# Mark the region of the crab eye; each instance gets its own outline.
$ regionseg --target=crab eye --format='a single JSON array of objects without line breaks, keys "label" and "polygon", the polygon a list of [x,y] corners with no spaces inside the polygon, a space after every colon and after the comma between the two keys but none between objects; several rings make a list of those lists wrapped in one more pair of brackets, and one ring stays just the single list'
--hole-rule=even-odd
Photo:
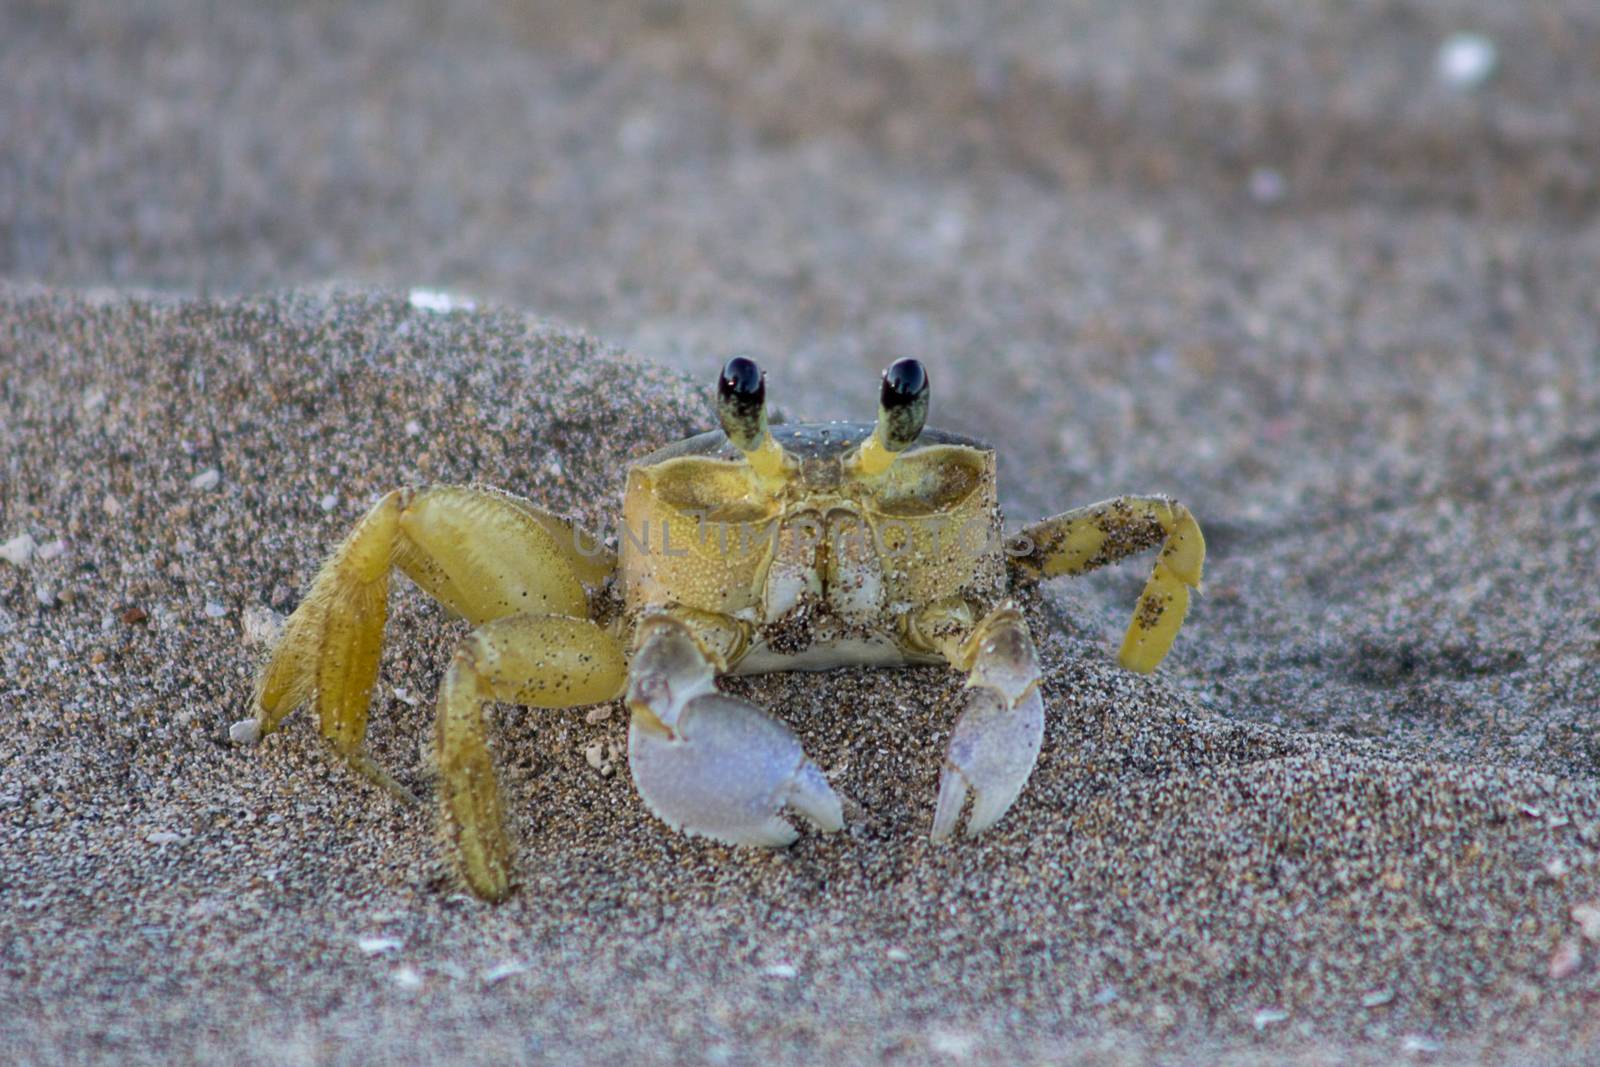
[{"label": "crab eye", "polygon": [[928,408],[929,384],[924,366],[917,359],[905,358],[893,362],[883,373],[880,400],[879,429],[883,447],[891,452],[902,452],[917,439],[925,424]]},{"label": "crab eye", "polygon": [[750,452],[760,445],[766,432],[764,373],[753,360],[740,356],[729,359],[722,369],[718,385],[717,408],[721,426],[730,441],[742,451]]}]

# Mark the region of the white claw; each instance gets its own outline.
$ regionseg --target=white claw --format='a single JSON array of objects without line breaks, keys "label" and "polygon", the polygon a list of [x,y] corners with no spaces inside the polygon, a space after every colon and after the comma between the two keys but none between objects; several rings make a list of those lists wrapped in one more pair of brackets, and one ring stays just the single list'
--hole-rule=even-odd
[{"label": "white claw", "polygon": [[930,837],[935,842],[947,841],[955,831],[968,791],[968,786],[960,771],[955,769],[947,762],[941,770],[937,803]]},{"label": "white claw", "polygon": [[786,800],[786,804],[823,832],[832,833],[841,830],[844,824],[841,800],[832,789],[821,769],[808,758],[804,758],[800,766],[792,775]]},{"label": "white claw", "polygon": [[941,776],[938,799],[930,836],[936,842],[947,840],[956,830],[969,788],[974,798],[966,832],[971,837],[993,825],[1009,810],[1025,785],[1041,750],[1043,734],[1043,703],[1038,685],[1030,685],[1013,705],[1000,690],[983,684],[969,689],[965,707],[954,728]]},{"label": "white claw", "polygon": [[629,731],[629,763],[636,786],[651,811],[673,828],[731,844],[770,847],[786,847],[798,837],[796,829],[780,814],[787,806],[825,832],[835,832],[843,826],[842,805],[818,767],[808,759],[788,727],[753,704],[714,692],[696,696],[684,704],[671,734],[636,721]]}]

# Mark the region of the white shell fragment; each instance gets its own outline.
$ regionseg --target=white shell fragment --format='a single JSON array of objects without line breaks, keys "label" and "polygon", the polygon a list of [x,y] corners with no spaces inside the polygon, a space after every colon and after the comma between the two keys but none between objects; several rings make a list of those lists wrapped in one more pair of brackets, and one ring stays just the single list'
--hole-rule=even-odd
[{"label": "white shell fragment", "polygon": [[1256,1011],[1252,1018],[1252,1025],[1256,1031],[1263,1031],[1267,1026],[1287,1020],[1291,1016],[1288,1011],[1276,1008],[1265,1008]]},{"label": "white shell fragment", "polygon": [[17,566],[25,566],[31,561],[35,553],[37,546],[35,539],[28,533],[23,533],[0,545],[0,559]]},{"label": "white shell fragment", "polygon": [[191,489],[198,491],[208,491],[214,489],[221,483],[221,471],[216,468],[210,468],[193,477],[189,482]]},{"label": "white shell fragment", "polygon": [[1582,944],[1575,938],[1567,938],[1560,943],[1549,960],[1549,974],[1552,979],[1557,980],[1565,979],[1578,971],[1583,962]]},{"label": "white shell fragment", "polygon": [[274,644],[282,632],[285,621],[283,617],[269,608],[259,605],[252,605],[244,609],[241,619],[241,633],[247,647],[264,647]]},{"label": "white shell fragment", "polygon": [[532,968],[529,964],[518,961],[510,961],[491,968],[482,973],[481,978],[485,985],[494,985],[504,980],[526,972]]},{"label": "white shell fragment", "polygon": [[230,725],[228,732],[229,738],[234,744],[243,745],[255,745],[259,740],[261,735],[259,724],[254,717],[237,721]]},{"label": "white shell fragment", "polygon": [[1573,921],[1577,923],[1583,938],[1593,943],[1600,944],[1600,899],[1573,906],[1570,913]]},{"label": "white shell fragment", "polygon": [[1494,73],[1498,60],[1497,48],[1492,40],[1480,34],[1470,33],[1458,33],[1450,36],[1441,44],[1436,56],[1436,74],[1441,83],[1452,89],[1469,90],[1481,86]]},{"label": "white shell fragment", "polygon": [[470,299],[454,295],[444,291],[420,288],[412,288],[408,295],[408,302],[414,309],[435,313],[446,313],[457,310],[468,311],[475,310],[476,303]]}]

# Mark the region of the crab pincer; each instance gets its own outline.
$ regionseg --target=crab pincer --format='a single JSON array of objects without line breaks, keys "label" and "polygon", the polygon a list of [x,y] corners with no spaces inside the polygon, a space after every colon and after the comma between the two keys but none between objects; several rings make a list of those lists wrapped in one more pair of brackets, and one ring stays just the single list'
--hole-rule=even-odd
[{"label": "crab pincer", "polygon": [[971,663],[962,712],[952,732],[941,773],[938,799],[930,836],[935,842],[947,840],[956,830],[969,790],[974,798],[966,832],[969,836],[978,834],[999,820],[1014,803],[1031,773],[1042,746],[1044,719],[1037,655],[1019,612],[1009,605],[997,609],[977,627],[961,652]]},{"label": "crab pincer", "polygon": [[731,844],[781,848],[794,842],[799,833],[781,814],[789,808],[827,833],[843,828],[842,806],[819,767],[807,757],[791,729],[756,705],[714,690],[714,667],[686,625],[668,616],[656,616],[646,621],[627,696],[632,715],[629,737],[629,764],[635,784],[650,810],[672,828]]},{"label": "crab pincer", "polygon": [[630,729],[629,760],[636,786],[652,812],[671,827],[730,844],[782,848],[796,841],[799,833],[781,813],[787,808],[801,815],[825,833],[843,828],[842,805],[818,766],[807,757],[789,728],[754,704],[718,693],[696,696],[683,710],[671,735],[636,724]]}]

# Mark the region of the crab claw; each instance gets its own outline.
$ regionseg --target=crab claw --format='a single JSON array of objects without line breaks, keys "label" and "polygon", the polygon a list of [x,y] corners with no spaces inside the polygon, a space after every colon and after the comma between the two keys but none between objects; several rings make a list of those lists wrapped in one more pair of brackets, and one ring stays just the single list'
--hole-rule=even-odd
[{"label": "crab claw", "polygon": [[781,813],[790,808],[827,833],[843,828],[842,805],[819,768],[804,753],[790,729],[756,705],[714,692],[693,697],[682,708],[670,732],[636,719],[629,731],[629,762],[635,784],[650,810],[672,828],[735,845],[782,847],[791,844],[799,834]]},{"label": "crab claw", "polygon": [[934,842],[945,841],[956,831],[969,789],[974,796],[966,833],[971,837],[993,825],[1010,809],[1030,775],[1042,746],[1044,719],[1037,658],[1023,621],[1016,611],[1003,607],[981,623],[969,645],[975,652],[963,710],[953,730],[941,774],[938,799],[930,836]]}]

